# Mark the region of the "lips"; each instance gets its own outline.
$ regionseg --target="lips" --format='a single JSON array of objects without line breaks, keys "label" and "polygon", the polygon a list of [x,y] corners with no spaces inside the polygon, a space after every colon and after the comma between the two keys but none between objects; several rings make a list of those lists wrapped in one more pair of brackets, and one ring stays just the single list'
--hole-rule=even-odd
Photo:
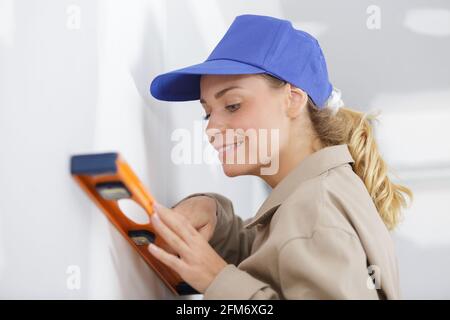
[{"label": "lips", "polygon": [[230,151],[231,150],[235,147],[239,147],[242,143],[243,145],[243,141],[239,141],[234,143],[221,146],[220,147],[216,147],[216,149],[219,153],[226,152]]}]

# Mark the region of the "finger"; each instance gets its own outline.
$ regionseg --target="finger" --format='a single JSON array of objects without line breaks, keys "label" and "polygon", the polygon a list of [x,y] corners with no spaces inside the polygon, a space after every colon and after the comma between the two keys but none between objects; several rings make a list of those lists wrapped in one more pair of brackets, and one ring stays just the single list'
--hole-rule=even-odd
[{"label": "finger", "polygon": [[212,235],[211,227],[212,226],[207,224],[199,229],[198,230],[198,231],[203,238],[208,241],[209,241]]},{"label": "finger", "polygon": [[204,216],[196,214],[193,214],[192,210],[182,210],[178,208],[180,207],[174,207],[176,208],[171,208],[174,212],[178,213],[180,216],[184,217],[193,228],[199,232],[203,228],[207,225],[209,221]]},{"label": "finger", "polygon": [[169,246],[173,249],[179,254],[184,256],[188,254],[189,248],[185,241],[181,238],[173,231],[160,219],[160,215],[154,212],[151,216],[151,221],[154,228],[158,235],[162,237]]},{"label": "finger", "polygon": [[183,216],[175,211],[165,207],[155,202],[154,206],[162,221],[173,231],[182,238],[185,242],[189,244],[192,238],[196,235],[197,231],[192,226],[190,222]]},{"label": "finger", "polygon": [[174,270],[179,274],[181,274],[183,270],[184,266],[185,268],[183,261],[174,255],[166,252],[166,251],[157,246],[153,244],[149,244],[148,248],[149,252],[159,260]]}]

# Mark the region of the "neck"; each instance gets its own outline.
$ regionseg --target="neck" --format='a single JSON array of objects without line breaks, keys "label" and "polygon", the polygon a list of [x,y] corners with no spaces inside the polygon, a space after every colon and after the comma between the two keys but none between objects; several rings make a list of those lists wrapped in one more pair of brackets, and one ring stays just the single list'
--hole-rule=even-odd
[{"label": "neck", "polygon": [[279,170],[275,174],[271,175],[257,175],[262,179],[272,188],[275,188],[292,170],[296,167],[308,156],[316,151],[321,148],[314,148],[312,144],[308,144],[294,148],[290,148],[290,152],[284,154],[280,151],[279,158]]}]

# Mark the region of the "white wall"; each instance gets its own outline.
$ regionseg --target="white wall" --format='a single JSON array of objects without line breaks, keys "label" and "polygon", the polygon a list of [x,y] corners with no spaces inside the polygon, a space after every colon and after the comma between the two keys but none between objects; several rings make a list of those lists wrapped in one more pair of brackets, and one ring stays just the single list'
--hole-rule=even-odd
[{"label": "white wall", "polygon": [[[198,191],[219,191],[233,198],[239,211],[250,217],[267,192],[260,182],[251,178],[235,178],[245,190],[253,190],[253,194],[239,192],[230,181],[226,181],[219,167],[206,165],[176,166],[170,162],[171,134],[174,129],[184,127],[192,132],[194,120],[202,119],[199,105],[193,103],[176,106],[154,100],[147,91],[154,76],[181,63],[203,59],[214,44],[187,51],[183,61],[173,54],[180,49],[178,40],[188,40],[202,44],[192,25],[177,31],[179,20],[174,17],[168,19],[168,11],[176,2],[158,1],[40,1],[1,1],[2,27],[0,42],[0,134],[1,138],[0,185],[2,196],[0,207],[0,298],[172,298],[169,291],[122,238],[74,182],[69,173],[69,157],[73,154],[91,152],[120,151],[158,200],[168,206],[187,194]],[[81,273],[80,289],[68,290],[67,283],[78,269]],[[216,38],[225,31],[225,23],[208,36]],[[184,18],[187,24],[194,16],[190,14]],[[168,30],[176,35],[167,37]]]},{"label": "white wall", "polygon": [[[175,165],[170,161],[171,133],[179,127],[193,131],[194,124],[203,114],[197,102],[167,103],[154,100],[147,91],[150,81],[159,73],[199,62],[205,59],[236,15],[246,13],[265,14],[286,18],[318,37],[326,55],[332,81],[344,92],[344,99],[349,105],[362,110],[381,109],[385,122],[377,131],[382,149],[402,181],[410,184],[415,192],[416,200],[395,237],[400,261],[403,294],[407,298],[450,298],[450,283],[444,275],[449,266],[449,239],[450,158],[448,152],[449,125],[450,67],[446,59],[450,53],[449,4],[445,1],[349,1],[337,3],[333,1],[300,2],[288,0],[251,2],[247,1],[139,0],[130,1],[48,0],[0,0],[0,298],[171,298],[171,294],[91,203],[69,176],[69,156],[78,153],[108,151],[120,151],[155,196],[167,206],[193,191],[215,191],[227,195],[233,200],[238,213],[246,218],[252,216],[268,191],[259,181],[249,177],[226,179],[218,166],[201,164],[191,165]],[[368,5],[379,5],[381,16],[381,29],[371,30],[366,27]],[[81,272],[80,288],[72,290],[67,287],[67,279],[72,279],[74,270]]]}]

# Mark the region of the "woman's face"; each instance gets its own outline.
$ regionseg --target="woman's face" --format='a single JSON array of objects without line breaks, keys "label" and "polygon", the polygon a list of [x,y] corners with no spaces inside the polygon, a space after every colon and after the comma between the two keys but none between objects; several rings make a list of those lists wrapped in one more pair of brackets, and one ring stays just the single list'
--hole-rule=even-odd
[{"label": "woman's face", "polygon": [[250,175],[261,175],[261,168],[269,166],[281,156],[289,141],[290,119],[286,112],[289,101],[286,86],[279,88],[272,88],[268,81],[259,75],[203,75],[200,82],[201,102],[208,120],[208,125],[206,131],[214,148],[219,151],[218,155],[222,163],[223,169],[227,176]]}]

